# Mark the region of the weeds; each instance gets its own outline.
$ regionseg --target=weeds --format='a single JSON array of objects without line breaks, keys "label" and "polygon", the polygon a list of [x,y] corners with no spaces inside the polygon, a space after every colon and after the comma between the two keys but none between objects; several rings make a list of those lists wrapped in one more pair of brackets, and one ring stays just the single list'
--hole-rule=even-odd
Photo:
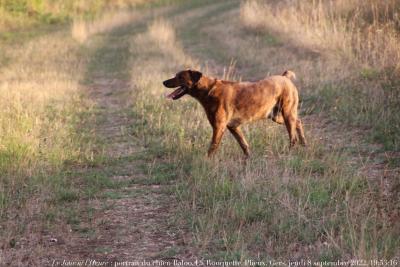
[{"label": "weeds", "polygon": [[380,69],[390,66],[397,66],[400,55],[400,49],[398,45],[398,31],[399,19],[396,14],[400,7],[395,0],[383,2],[374,0],[364,1],[292,1],[290,5],[282,4],[274,4],[273,2],[245,1],[241,8],[241,19],[248,27],[257,28],[266,28],[280,35],[285,39],[299,43],[312,49],[321,50],[321,49],[330,50],[339,55],[347,56],[351,60],[356,60],[362,63]]}]

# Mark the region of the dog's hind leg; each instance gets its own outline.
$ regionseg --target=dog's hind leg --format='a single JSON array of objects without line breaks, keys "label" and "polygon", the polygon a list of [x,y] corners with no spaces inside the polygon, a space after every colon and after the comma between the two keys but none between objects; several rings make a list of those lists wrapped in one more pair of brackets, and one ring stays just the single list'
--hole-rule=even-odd
[{"label": "dog's hind leg", "polygon": [[296,124],[296,128],[298,136],[300,140],[300,143],[304,146],[306,146],[306,141],[303,128],[302,121],[299,119],[297,119]]},{"label": "dog's hind leg", "polygon": [[282,111],[285,124],[286,127],[289,135],[290,143],[290,148],[294,146],[297,143],[298,139],[296,127],[297,125],[297,106],[296,104],[292,102],[293,103],[288,102],[283,106],[283,110]]},{"label": "dog's hind leg", "polygon": [[267,117],[273,119],[271,120],[279,124],[284,124],[284,118],[282,114],[282,110],[281,101],[279,101],[274,107],[271,112]]},{"label": "dog's hind leg", "polygon": [[242,132],[239,127],[232,126],[228,126],[228,128],[231,133],[235,138],[239,144],[243,151],[246,157],[246,158],[250,156],[249,146]]},{"label": "dog's hind leg", "polygon": [[[306,146],[307,145],[304,133],[302,122],[300,119],[297,119],[296,122],[296,126],[297,136],[300,140],[300,143],[304,146]],[[283,115],[280,113],[273,117],[272,116],[272,120],[277,123],[280,124],[284,124],[285,122]]]},{"label": "dog's hind leg", "polygon": [[285,124],[289,135],[290,143],[290,147],[292,147],[297,143],[298,137],[297,139],[296,126],[296,120],[292,115],[288,115],[290,116],[285,117]]}]

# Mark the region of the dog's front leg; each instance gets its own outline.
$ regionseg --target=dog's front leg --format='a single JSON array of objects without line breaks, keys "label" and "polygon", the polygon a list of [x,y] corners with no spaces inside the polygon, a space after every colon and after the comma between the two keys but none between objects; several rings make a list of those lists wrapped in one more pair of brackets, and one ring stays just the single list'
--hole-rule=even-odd
[{"label": "dog's front leg", "polygon": [[226,124],[218,123],[220,124],[214,125],[213,126],[213,134],[212,139],[208,152],[208,156],[210,157],[214,154],[218,147],[221,141],[221,140],[226,128]]},{"label": "dog's front leg", "polygon": [[238,126],[229,126],[228,124],[228,128],[229,130],[237,141],[242,149],[244,153],[246,158],[247,158],[251,155],[250,154],[249,146],[242,132]]}]

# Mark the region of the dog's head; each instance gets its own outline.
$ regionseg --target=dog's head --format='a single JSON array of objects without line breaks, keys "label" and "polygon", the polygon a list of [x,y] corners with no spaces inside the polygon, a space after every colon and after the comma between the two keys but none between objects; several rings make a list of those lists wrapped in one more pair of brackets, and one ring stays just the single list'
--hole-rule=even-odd
[{"label": "dog's head", "polygon": [[198,82],[201,78],[202,77],[202,73],[198,71],[190,70],[185,70],[177,73],[173,78],[166,80],[163,82],[164,86],[168,87],[169,88],[174,88],[179,87],[166,97],[176,100],[180,98],[191,91],[191,90],[195,89]]}]

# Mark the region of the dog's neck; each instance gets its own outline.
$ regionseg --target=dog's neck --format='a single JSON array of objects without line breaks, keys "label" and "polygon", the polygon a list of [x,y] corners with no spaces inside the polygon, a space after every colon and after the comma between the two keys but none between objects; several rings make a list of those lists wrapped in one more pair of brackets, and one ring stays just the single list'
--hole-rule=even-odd
[{"label": "dog's neck", "polygon": [[208,90],[211,90],[213,88],[217,81],[217,79],[215,78],[211,78],[203,75],[199,81],[198,80],[197,87],[200,88],[210,91]]},{"label": "dog's neck", "polygon": [[206,76],[203,75],[189,94],[193,97],[197,99],[203,105],[210,100],[209,92],[213,89],[217,82],[217,78],[210,78]]}]

